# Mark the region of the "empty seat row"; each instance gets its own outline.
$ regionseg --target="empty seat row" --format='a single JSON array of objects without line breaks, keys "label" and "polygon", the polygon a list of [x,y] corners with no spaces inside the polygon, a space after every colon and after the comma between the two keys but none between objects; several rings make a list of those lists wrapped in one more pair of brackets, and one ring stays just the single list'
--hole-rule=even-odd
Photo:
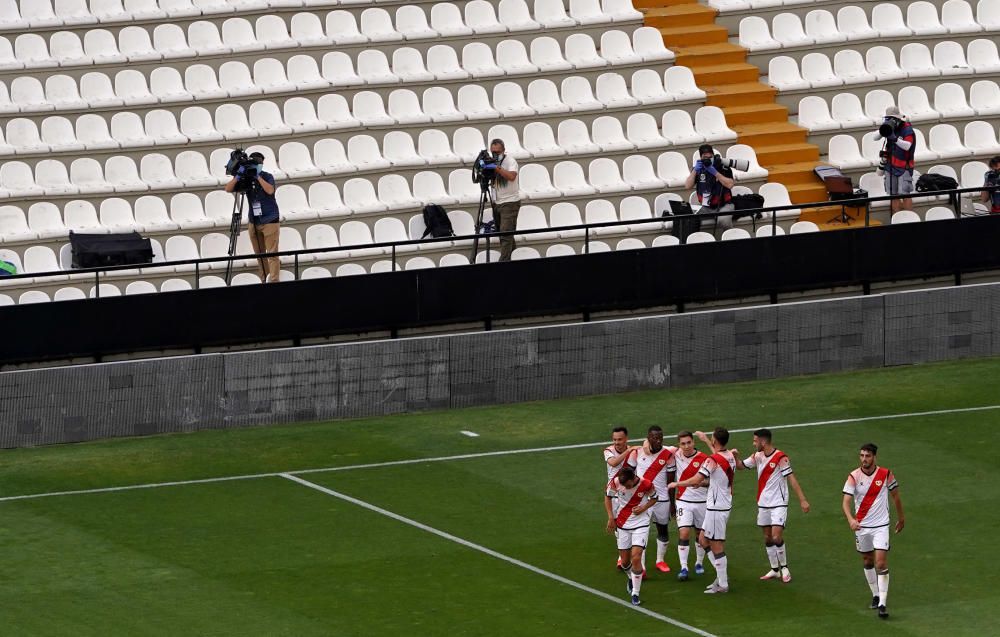
[{"label": "empty seat row", "polygon": [[[358,58],[358,75],[349,56],[340,52],[327,53],[322,60],[322,72],[316,60],[306,55],[296,55],[289,59],[287,65],[274,58],[262,58],[253,63],[253,70],[242,62],[230,61],[222,64],[217,72],[206,64],[195,64],[184,68],[184,73],[170,66],[161,66],[151,72],[148,79],[139,71],[131,69],[118,72],[113,78],[98,71],[85,72],[78,81],[67,75],[56,74],[46,77],[44,85],[34,76],[20,76],[11,81],[9,95],[5,84],[0,83],[0,113],[128,106],[245,97],[259,95],[372,84],[398,84],[402,77],[409,81],[468,80],[479,77],[459,65],[454,49],[440,44],[428,52],[428,60],[435,59],[430,71],[425,68],[418,52],[409,57],[395,50],[392,68],[382,51],[363,51]],[[672,67],[664,73],[669,88],[665,91],[656,71],[645,69],[640,90],[647,101],[670,101],[672,94],[676,99],[704,98],[704,92],[697,88],[690,70],[676,71]],[[490,48],[483,44],[470,44],[466,49],[484,54],[483,64],[466,60],[473,70],[495,77],[501,77],[508,73],[495,65]],[[508,60],[507,69],[512,73],[539,73],[539,68],[529,61],[523,43],[511,39],[512,46],[505,50],[524,52],[523,65],[513,59]],[[485,71],[486,58],[498,73]],[[575,67],[564,60],[560,70],[570,70]]]},{"label": "empty seat row", "polygon": [[[408,131],[391,130],[379,141],[371,135],[351,135],[345,144],[333,137],[317,142],[313,159],[303,143],[286,143],[279,151],[277,175],[296,177],[398,167],[456,163],[473,160],[489,139],[503,138],[510,153],[518,159],[550,157],[572,154],[636,150],[734,140],[737,134],[727,126],[723,111],[716,106],[699,107],[693,119],[686,110],[668,110],[659,121],[649,113],[629,114],[625,126],[614,116],[599,116],[589,127],[579,119],[565,119],[558,124],[558,141],[551,125],[543,121],[526,124],[523,136],[509,124],[494,125],[485,139],[478,128],[461,127],[450,136],[440,129],[423,129],[415,140]],[[217,108],[214,125],[209,112],[196,106],[181,113],[181,129],[168,110],[150,110],[144,119],[129,111],[116,113],[111,119],[110,131],[103,118],[90,114],[78,117],[75,128],[67,118],[56,116],[44,119],[39,129],[32,120],[17,117],[8,121],[5,136],[0,133],[0,155],[108,149],[182,145],[192,141],[248,141],[272,135],[289,136],[294,130],[284,122],[276,104],[261,101],[251,106],[249,119],[240,106],[226,104]],[[213,175],[222,178],[219,168],[226,150],[220,149],[212,153]]]},{"label": "empty seat row", "polygon": [[922,43],[908,43],[902,47],[897,64],[895,53],[889,47],[877,46],[869,49],[862,58],[861,52],[851,49],[844,49],[836,52],[831,65],[831,59],[823,53],[808,53],[801,59],[801,65],[792,57],[781,55],[770,58],[767,82],[782,92],[876,83],[904,79],[919,80],[953,76],[1000,73],[1000,58],[995,40],[977,39],[968,44],[968,55],[959,43],[952,41],[939,42],[932,51]]},{"label": "empty seat row", "polygon": [[753,52],[854,41],[912,37],[923,38],[934,36],[961,35],[1000,30],[1000,6],[993,0],[980,0],[974,17],[971,4],[965,0],[947,0],[941,7],[941,17],[933,3],[925,1],[913,2],[906,6],[906,19],[898,3],[881,3],[872,8],[870,21],[862,5],[849,5],[839,9],[835,18],[831,12],[823,9],[810,10],[802,19],[795,13],[781,13],[775,16],[769,26],[765,19],[757,16],[744,17],[739,24],[739,43]]},{"label": "empty seat row", "polygon": [[971,85],[968,92],[968,100],[961,85],[953,83],[938,84],[934,90],[934,106],[930,104],[927,92],[920,86],[907,86],[900,89],[897,98],[884,89],[871,90],[863,95],[864,103],[857,93],[845,92],[833,96],[829,103],[821,96],[808,96],[801,99],[798,108],[798,124],[813,132],[859,128],[868,129],[881,123],[887,106],[895,104],[911,122],[931,122],[956,118],[984,117],[1000,115],[1000,86],[993,80],[980,80]]},{"label": "empty seat row", "polygon": [[[83,199],[70,201],[61,208],[52,202],[38,202],[28,207],[28,212],[16,205],[0,206],[0,242],[10,243],[64,237],[71,231],[105,233],[134,231],[145,232],[165,232],[228,226],[232,214],[233,195],[214,189],[201,197],[192,193],[178,193],[168,199],[152,195],[141,196],[132,204],[123,198],[109,197],[96,207]],[[479,203],[480,187],[473,183],[469,169],[456,169],[448,175],[447,182],[438,172],[424,171],[416,173],[411,181],[400,175],[383,175],[374,182],[361,178],[347,179],[342,190],[335,184],[323,181],[311,184],[307,189],[296,184],[280,184],[275,192],[283,219],[288,222],[418,208],[431,202],[446,206]],[[588,179],[583,178],[583,166],[575,162],[562,162],[554,172],[557,184],[569,194],[596,193],[622,193],[682,187],[693,159],[671,151],[660,155],[655,161],[644,155],[626,156],[620,169],[614,161],[602,157],[587,165]],[[555,196],[546,168],[527,164],[521,170],[522,188],[537,195],[541,185],[548,184],[549,194]],[[726,156],[744,158],[756,164],[752,149],[741,145],[730,147]],[[90,158],[79,162],[94,162]]]},{"label": "empty seat row", "polygon": [[[549,36],[536,37],[530,41],[531,59],[521,39],[502,40],[495,49],[483,42],[472,42],[461,46],[462,68],[458,68],[456,52],[460,46],[434,45],[428,51],[427,68],[440,79],[453,77],[464,69],[469,74],[480,77],[566,68],[594,68],[612,65],[673,60],[673,54],[664,47],[661,35],[652,27],[642,27],[632,32],[608,30],[600,37],[600,54],[595,40],[585,33],[575,33],[567,37],[564,44]],[[0,36],[0,69],[40,69],[100,64],[121,65],[131,63],[163,61],[216,54],[227,55],[249,51],[267,51],[282,48],[253,42],[242,48],[224,45],[220,39],[218,51],[203,45],[193,48],[183,41],[183,32],[175,25],[161,25],[160,29],[175,35],[180,41],[161,42],[157,48],[149,38],[149,33],[141,27],[124,27],[116,40],[109,30],[91,30],[86,33],[82,42],[74,32],[56,32],[49,43],[40,35],[31,33],[18,36],[12,45],[8,38]],[[405,71],[397,76],[390,71],[385,54],[376,49],[363,49],[357,54],[360,82],[395,82],[408,80]],[[406,46],[397,49],[393,56],[394,67],[417,66],[426,75],[420,51]],[[297,48],[297,43],[284,35],[289,45],[283,48]],[[191,28],[201,24],[214,30],[212,23],[195,23]],[[280,17],[270,16],[283,26]],[[341,53],[350,62],[351,56]]]},{"label": "empty seat row", "polygon": [[[997,139],[997,133],[990,122],[982,121],[976,121],[966,124],[964,131],[964,142],[957,128],[949,124],[938,124],[931,127],[925,138],[921,128],[915,128],[917,143],[915,158],[917,162],[927,162],[942,159],[955,159],[973,156],[990,157],[1000,153],[1000,144]],[[843,169],[852,169],[878,166],[879,154],[884,142],[874,140],[871,134],[862,135],[860,148],[856,137],[850,135],[840,134],[831,138],[828,152],[829,162]]]},{"label": "empty seat row", "polygon": [[[386,10],[371,8],[362,11],[360,33],[352,13],[340,10],[328,14],[327,23],[349,21],[361,39],[328,39],[325,44],[343,44],[347,42],[372,42],[445,36],[457,36],[624,21],[641,20],[641,16],[627,0],[570,0],[568,14],[562,0],[533,0],[530,4],[524,0],[501,0],[496,7],[482,0],[474,0],[465,4],[464,16],[458,5],[445,2],[435,3],[430,9],[430,18],[419,5],[405,5],[395,10],[395,21]],[[316,9],[324,6],[373,4],[371,0],[311,0],[304,3],[297,0],[126,0],[91,0],[88,7],[87,0],[22,0],[19,7],[10,0],[0,5],[0,29],[26,29],[32,27],[76,26],[92,24],[185,18],[269,9],[284,9],[306,5]],[[296,18],[299,18],[298,31],[308,33],[312,25],[300,18],[315,14],[303,13],[293,17],[291,27],[294,36],[297,30]]]}]

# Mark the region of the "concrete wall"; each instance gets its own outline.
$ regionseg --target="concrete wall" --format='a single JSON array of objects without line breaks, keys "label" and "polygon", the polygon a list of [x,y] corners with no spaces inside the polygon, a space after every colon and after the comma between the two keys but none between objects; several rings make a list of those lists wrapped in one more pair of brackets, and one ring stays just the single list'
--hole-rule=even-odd
[{"label": "concrete wall", "polygon": [[265,351],[240,352],[0,373],[0,446],[13,447],[157,433],[375,415],[719,382],[740,381],[1000,354],[1000,283],[791,304],[517,330]]}]

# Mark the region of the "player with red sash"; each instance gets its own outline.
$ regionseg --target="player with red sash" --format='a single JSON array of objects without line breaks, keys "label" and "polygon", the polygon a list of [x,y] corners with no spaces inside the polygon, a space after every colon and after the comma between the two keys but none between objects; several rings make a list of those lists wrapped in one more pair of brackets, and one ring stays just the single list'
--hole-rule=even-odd
[{"label": "player with red sash", "polygon": [[705,590],[706,594],[728,593],[729,589],[728,574],[728,561],[725,551],[726,528],[732,505],[732,486],[737,463],[734,452],[726,449],[729,437],[728,429],[721,427],[716,427],[711,438],[700,432],[694,432],[697,437],[707,443],[713,452],[704,462],[701,468],[693,477],[668,485],[668,489],[701,485],[707,478],[709,481],[703,537],[708,543],[712,553],[710,560],[717,571],[717,578]]},{"label": "player with red sash", "polygon": [[665,561],[666,552],[669,546],[669,523],[673,506],[673,499],[667,488],[667,484],[675,479],[675,464],[674,457],[677,447],[663,447],[663,432],[661,427],[654,425],[648,428],[646,443],[628,460],[630,465],[634,464],[637,474],[654,485],[657,495],[657,503],[652,510],[652,519],[657,531],[657,549],[655,567],[663,573],[670,572],[670,567]]},{"label": "player with red sash", "polygon": [[[610,483],[627,464],[629,457],[633,455],[638,447],[628,445],[628,429],[623,426],[618,426],[612,429],[612,444],[604,448],[603,452],[607,473],[607,480],[606,485]],[[612,502],[613,511],[616,515],[619,505],[616,497]],[[617,568],[623,569],[621,557],[617,557]],[[614,493],[608,492],[608,497],[613,497]]]},{"label": "player with red sash", "polygon": [[[650,510],[657,502],[656,490],[651,482],[641,479],[630,466],[625,466],[618,475],[609,482],[605,492],[605,507],[608,517],[607,532],[615,535],[622,562],[630,565],[627,582],[627,589],[633,605],[640,605],[639,595],[642,579],[642,556],[649,534]],[[615,497],[620,504],[617,512],[612,511],[612,501]]]},{"label": "player with red sash", "polygon": [[765,580],[780,578],[786,583],[791,581],[783,535],[787,517],[788,501],[788,485],[792,486],[798,498],[802,511],[808,514],[810,506],[794,474],[787,455],[773,446],[771,430],[764,428],[753,432],[753,445],[755,452],[737,465],[738,469],[750,469],[756,467],[758,479],[757,492],[758,515],[757,524],[763,530],[766,552],[772,570],[759,578]]},{"label": "player with red sash", "polygon": [[[889,582],[888,556],[890,515],[888,500],[892,497],[897,515],[895,533],[900,533],[904,526],[904,516],[896,478],[890,470],[876,464],[877,446],[870,443],[861,446],[859,451],[860,467],[850,473],[844,486],[842,508],[850,527],[855,533],[857,551],[862,555],[865,576],[873,596],[870,608],[878,608],[878,616],[884,619],[888,617],[886,606]],[[854,507],[852,515],[852,499]]]},{"label": "player with red sash", "polygon": [[[675,494],[676,514],[678,530],[678,554],[680,566],[678,580],[685,581],[689,578],[688,563],[692,531],[694,535],[696,551],[695,574],[700,575],[704,573],[703,561],[706,553],[702,531],[704,522],[707,493],[707,486],[678,487]],[[697,473],[708,456],[696,449],[692,433],[683,429],[677,434],[679,448],[675,451],[674,458],[677,469],[677,481],[681,482],[693,477]]]}]

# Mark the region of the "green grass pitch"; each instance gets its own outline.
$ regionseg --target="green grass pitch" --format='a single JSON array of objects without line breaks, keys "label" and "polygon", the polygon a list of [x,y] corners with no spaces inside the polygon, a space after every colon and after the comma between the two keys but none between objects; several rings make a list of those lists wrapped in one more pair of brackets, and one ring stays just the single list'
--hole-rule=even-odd
[{"label": "green grass pitch", "polygon": [[[4,551],[0,592],[3,635],[251,635],[274,636],[381,635],[691,635],[680,627],[277,475],[254,478],[0,501],[0,538]],[[1000,587],[993,542],[1000,492],[995,445],[1000,419],[1000,408],[775,430],[775,444],[788,453],[813,510],[804,516],[793,497],[786,538],[793,583],[758,582],[768,567],[755,517],[755,476],[737,473],[728,547],[732,593],[724,596],[702,595],[713,571],[685,583],[652,570],[642,589],[643,608],[720,636],[787,635],[836,636],[858,633],[933,636],[997,634]],[[176,435],[0,452],[0,497],[323,468],[605,441],[613,424],[626,424],[636,440],[653,423],[674,431],[724,425],[734,429],[1000,405],[1000,358],[863,372],[312,424]],[[625,601],[625,578],[615,571],[613,539],[604,534],[602,447],[595,446],[307,473],[300,477]],[[843,480],[857,462],[857,446],[870,440],[880,446],[879,461],[897,474],[908,523],[891,548],[890,620],[881,623],[867,607],[870,597],[840,505]],[[730,445],[749,451],[751,434],[736,433]],[[674,529],[667,561],[677,567]]]}]

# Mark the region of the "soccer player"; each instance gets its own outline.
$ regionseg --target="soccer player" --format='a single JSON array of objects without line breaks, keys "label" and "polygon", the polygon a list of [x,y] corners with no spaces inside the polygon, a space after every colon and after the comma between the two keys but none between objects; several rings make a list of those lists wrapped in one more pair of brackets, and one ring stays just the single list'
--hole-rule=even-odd
[{"label": "soccer player", "polygon": [[648,428],[646,443],[636,450],[636,455],[628,460],[629,464],[635,463],[636,473],[653,484],[657,495],[657,503],[652,510],[652,519],[655,524],[657,533],[657,550],[655,567],[662,572],[666,573],[670,572],[670,567],[665,561],[666,552],[669,546],[669,522],[673,505],[673,498],[668,491],[667,484],[675,479],[674,453],[677,447],[663,447],[663,432],[661,427],[654,425]]},{"label": "soccer player", "polygon": [[[890,470],[876,464],[877,446],[869,442],[859,448],[860,467],[850,473],[844,486],[842,508],[850,527],[855,533],[857,550],[862,556],[865,576],[873,596],[870,608],[877,608],[879,617],[885,619],[889,616],[886,606],[889,583],[889,571],[887,563],[890,516],[888,501],[890,494],[895,506],[897,517],[895,533],[901,533],[904,527],[904,516],[896,478]],[[852,499],[854,504],[853,515],[851,510]]]},{"label": "soccer player", "polygon": [[788,484],[796,492],[803,513],[808,513],[810,507],[794,474],[787,455],[773,446],[771,431],[765,428],[753,432],[753,445],[755,452],[737,465],[738,469],[750,469],[756,467],[758,479],[757,484],[758,525],[763,530],[766,552],[771,569],[759,579],[766,580],[779,578],[786,583],[791,582],[791,576],[788,568],[783,533],[787,517],[788,501]]},{"label": "soccer player", "polygon": [[[643,574],[642,556],[649,534],[650,513],[649,509],[657,503],[656,491],[651,482],[641,479],[631,467],[625,466],[618,475],[609,482],[605,495],[605,508],[608,515],[607,532],[615,535],[622,562],[631,565],[627,575],[627,590],[631,598],[631,603],[636,606],[640,605],[639,595]],[[620,505],[616,514],[612,509],[612,501],[616,497]]]},{"label": "soccer player", "polygon": [[[607,471],[607,483],[611,482],[626,465],[628,459],[638,447],[628,445],[628,432],[625,426],[617,426],[612,431],[612,444],[605,448],[603,453]],[[618,501],[614,499],[612,504],[615,515],[619,505]],[[618,557],[617,568],[622,569],[623,565],[620,557]],[[609,496],[614,495],[609,492]]]},{"label": "soccer player", "polygon": [[702,432],[695,432],[696,436],[707,443],[713,452],[704,462],[698,472],[692,477],[685,480],[669,484],[668,488],[699,486],[707,479],[709,480],[703,536],[708,543],[712,553],[710,560],[717,571],[717,578],[705,590],[705,594],[729,593],[728,570],[728,561],[725,551],[726,528],[732,505],[732,487],[736,464],[735,452],[725,449],[729,439],[729,431],[723,427],[716,427],[710,438]]},{"label": "soccer player", "polygon": [[[695,574],[700,575],[704,573],[703,561],[706,553],[702,529],[704,522],[707,493],[707,486],[678,487],[675,495],[676,501],[676,517],[678,528],[678,554],[680,566],[677,580],[686,581],[689,576],[688,568],[690,547],[693,531],[696,550]],[[696,449],[693,437],[690,431],[683,430],[678,433],[678,448],[674,455],[678,475],[677,482],[682,482],[692,477],[697,473],[708,456]]]}]

